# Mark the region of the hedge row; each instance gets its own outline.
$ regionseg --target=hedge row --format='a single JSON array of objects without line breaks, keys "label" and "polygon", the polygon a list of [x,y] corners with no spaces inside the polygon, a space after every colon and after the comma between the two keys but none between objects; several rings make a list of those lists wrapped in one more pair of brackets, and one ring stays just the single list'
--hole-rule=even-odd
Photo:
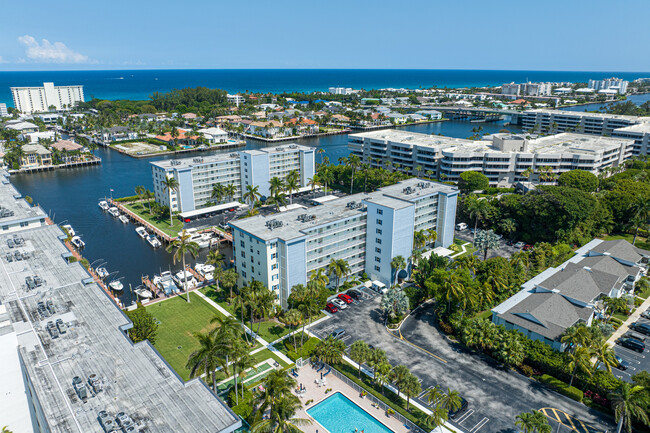
[{"label": "hedge row", "polygon": [[540,382],[544,383],[555,389],[556,391],[560,393],[579,402],[582,402],[583,396],[583,392],[575,387],[571,386],[564,382],[549,375],[545,374],[539,377]]},{"label": "hedge row", "polygon": [[142,197],[135,195],[133,196],[128,196],[114,199],[114,201],[119,202],[128,202],[138,200]]},{"label": "hedge row", "polygon": [[[312,354],[316,346],[320,340],[315,337],[311,337],[306,341],[304,342],[302,350],[302,358],[309,358]],[[284,341],[284,345],[288,352],[287,355],[294,362],[301,357],[300,353],[300,349],[294,350],[291,342],[293,337],[287,337]]]}]

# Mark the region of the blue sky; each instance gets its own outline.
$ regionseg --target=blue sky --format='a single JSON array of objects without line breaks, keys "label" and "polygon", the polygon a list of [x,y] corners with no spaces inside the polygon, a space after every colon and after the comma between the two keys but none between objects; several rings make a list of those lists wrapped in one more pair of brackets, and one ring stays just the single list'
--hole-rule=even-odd
[{"label": "blue sky", "polygon": [[650,3],[646,0],[578,0],[502,1],[446,0],[412,1],[357,0],[297,1],[291,0],[179,1],[119,0],[105,1],[71,0],[22,2],[2,0],[0,4],[4,18],[0,30],[0,70],[154,69],[159,68],[319,68],[476,69],[632,71],[650,71],[650,28],[647,24]]}]

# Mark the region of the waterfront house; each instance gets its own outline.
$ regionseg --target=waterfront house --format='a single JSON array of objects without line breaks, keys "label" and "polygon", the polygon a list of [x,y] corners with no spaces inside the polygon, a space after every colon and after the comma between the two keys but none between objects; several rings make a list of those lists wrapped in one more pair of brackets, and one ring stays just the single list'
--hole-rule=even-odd
[{"label": "waterfront house", "polygon": [[194,120],[198,118],[198,115],[194,113],[185,113],[181,115],[185,120]]},{"label": "waterfront house", "polygon": [[107,143],[130,140],[134,140],[138,138],[138,134],[126,127],[122,126],[115,126],[117,127],[112,127],[105,130],[100,135],[103,142]]},{"label": "waterfront house", "polygon": [[21,159],[21,168],[32,168],[43,167],[52,165],[51,151],[47,149],[42,145],[38,144],[30,144],[28,145],[23,145],[22,148],[24,154]]},{"label": "waterfront house", "polygon": [[69,140],[60,140],[56,142],[50,146],[55,149],[61,153],[60,157],[63,162],[74,162],[81,161],[85,160],[87,156],[91,156],[87,150],[84,153],[84,147],[81,145]]},{"label": "waterfront house", "polygon": [[34,132],[38,132],[39,130],[38,126],[33,123],[24,121],[9,121],[5,123],[5,128],[15,130],[22,134],[32,133]]},{"label": "waterfront house", "polygon": [[274,138],[287,136],[286,131],[282,127],[282,123],[278,121],[272,120],[271,121],[259,122],[252,122],[247,126],[246,131],[249,134],[261,136],[267,138]]},{"label": "waterfront house", "polygon": [[206,142],[210,144],[216,144],[223,143],[227,142],[228,138],[228,133],[220,128],[215,127],[205,128],[197,131],[203,136]]},{"label": "waterfront house", "polygon": [[55,131],[36,131],[38,132],[24,133],[19,135],[19,139],[28,140],[32,144],[33,144],[48,140],[55,140],[57,135]]},{"label": "waterfront house", "polygon": [[296,132],[297,135],[301,135],[314,134],[318,133],[319,129],[319,123],[313,120],[306,118],[297,119],[299,118],[293,118],[283,124],[289,128],[293,128]]},{"label": "waterfront house", "polygon": [[155,139],[168,143],[172,143],[186,145],[192,145],[196,144],[196,141],[199,137],[195,135],[191,135],[191,130],[177,129],[178,135],[177,137],[172,137],[171,133],[167,132],[163,135],[156,136]]}]

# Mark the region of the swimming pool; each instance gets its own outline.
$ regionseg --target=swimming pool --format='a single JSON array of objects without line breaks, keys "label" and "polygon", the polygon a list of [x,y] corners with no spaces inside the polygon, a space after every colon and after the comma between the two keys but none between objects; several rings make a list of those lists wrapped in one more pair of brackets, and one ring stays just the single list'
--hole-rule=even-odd
[{"label": "swimming pool", "polygon": [[358,432],[364,431],[364,433],[395,433],[389,429],[341,393],[337,392],[318,404],[307,410],[307,413],[331,433],[353,433],[356,427]]}]

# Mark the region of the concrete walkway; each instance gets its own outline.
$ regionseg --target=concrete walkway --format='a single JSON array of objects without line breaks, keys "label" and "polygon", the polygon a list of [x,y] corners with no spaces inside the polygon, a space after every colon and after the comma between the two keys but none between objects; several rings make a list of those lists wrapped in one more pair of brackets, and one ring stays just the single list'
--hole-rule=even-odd
[{"label": "concrete walkway", "polygon": [[648,297],[635,311],[634,313],[630,315],[627,319],[610,337],[607,342],[610,346],[614,346],[617,339],[621,337],[629,330],[629,326],[640,318],[641,313],[647,310],[650,306],[650,297]]}]

